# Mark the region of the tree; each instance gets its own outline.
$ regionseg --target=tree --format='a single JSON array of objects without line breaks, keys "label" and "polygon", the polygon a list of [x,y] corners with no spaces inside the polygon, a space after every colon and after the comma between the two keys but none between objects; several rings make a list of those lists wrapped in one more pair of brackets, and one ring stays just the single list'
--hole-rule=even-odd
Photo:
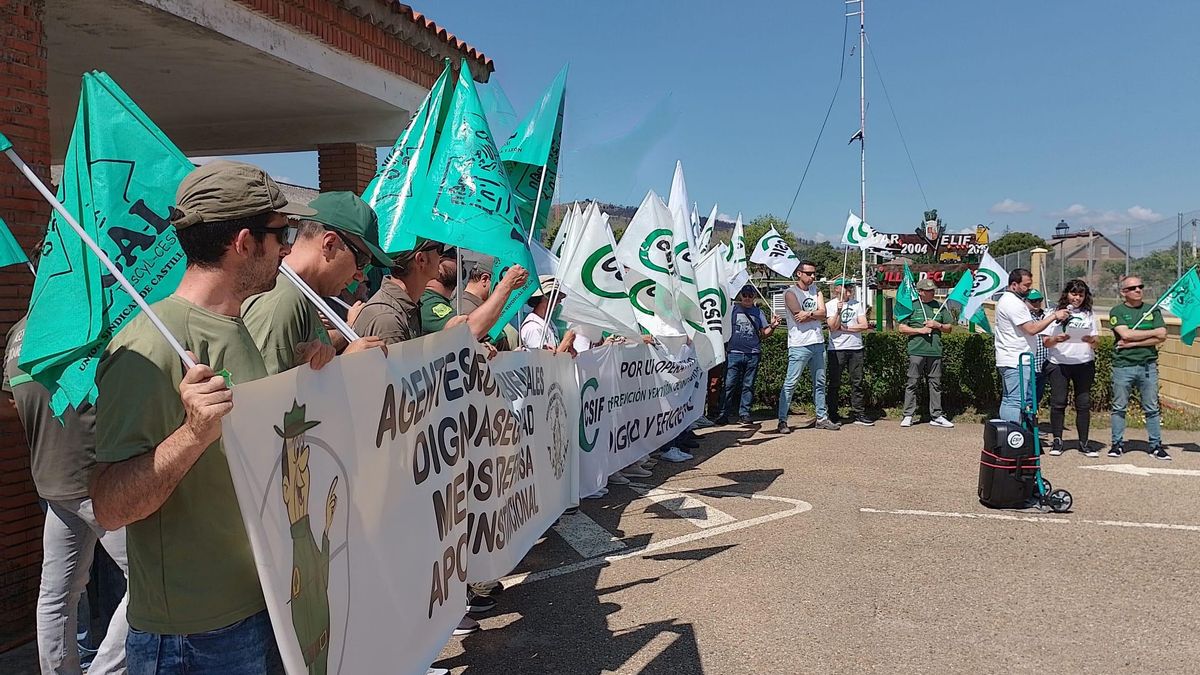
[{"label": "tree", "polygon": [[1035,235],[1025,232],[1009,232],[989,244],[988,252],[994,257],[1039,247],[1047,247],[1045,240]]}]

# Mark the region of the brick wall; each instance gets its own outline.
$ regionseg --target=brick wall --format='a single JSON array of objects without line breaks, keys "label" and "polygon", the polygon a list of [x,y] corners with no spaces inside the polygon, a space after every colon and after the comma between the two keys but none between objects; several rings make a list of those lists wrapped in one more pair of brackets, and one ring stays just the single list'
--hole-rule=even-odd
[{"label": "brick wall", "polygon": [[377,169],[376,149],[372,146],[352,143],[318,145],[318,170],[320,191],[349,191],[362,195],[368,183],[373,179]]},{"label": "brick wall", "polygon": [[[0,416],[0,652],[33,637],[34,605],[40,572],[42,516],[30,477],[27,447],[18,421],[5,404]],[[44,0],[0,0],[0,130],[11,139],[18,153],[45,181],[49,179],[50,148],[45,37],[43,28]],[[50,208],[6,158],[0,158],[0,217],[5,220],[27,251],[40,237],[48,221]],[[14,266],[0,269],[0,346],[13,323],[26,311],[33,278],[24,267]]]},{"label": "brick wall", "polygon": [[421,51],[384,27],[356,14],[340,3],[330,0],[236,0],[241,4],[312,35],[330,46],[427,88],[431,88],[442,70],[441,59]]},{"label": "brick wall", "polygon": [[1164,318],[1168,325],[1168,340],[1159,348],[1159,369],[1160,395],[1167,403],[1189,406],[1194,409],[1200,409],[1200,348],[1195,345],[1191,347],[1186,346],[1179,340],[1180,328],[1180,320],[1168,316]]}]

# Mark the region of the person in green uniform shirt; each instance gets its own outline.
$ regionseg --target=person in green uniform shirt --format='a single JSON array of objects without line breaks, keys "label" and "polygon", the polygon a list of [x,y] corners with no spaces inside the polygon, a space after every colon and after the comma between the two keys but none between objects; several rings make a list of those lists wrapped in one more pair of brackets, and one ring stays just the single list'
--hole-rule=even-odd
[{"label": "person in green uniform shirt", "polygon": [[1112,362],[1112,388],[1111,445],[1107,455],[1111,457],[1120,457],[1124,452],[1125,415],[1131,391],[1136,387],[1144,414],[1151,458],[1171,460],[1162,443],[1158,385],[1157,348],[1166,338],[1166,329],[1160,310],[1147,311],[1143,301],[1144,285],[1140,277],[1128,276],[1120,280],[1119,287],[1123,302],[1111,308],[1109,320],[1116,341]]},{"label": "person in green uniform shirt", "polygon": [[436,277],[429,281],[419,303],[422,328],[425,334],[436,332],[457,324],[455,318],[462,316],[476,338],[485,341],[489,332],[499,317],[511,293],[524,285],[528,278],[528,272],[518,264],[508,268],[497,286],[478,307],[468,307],[465,302],[461,314],[453,305],[453,298],[459,282],[459,271],[456,250],[452,248],[443,251]]},{"label": "person in green uniform shirt", "polygon": [[293,625],[309,675],[323,675],[327,672],[330,637],[330,613],[328,596],[330,553],[329,533],[336,508],[338,476],[332,478],[325,503],[325,523],[321,545],[317,547],[310,523],[309,500],[311,477],[309,467],[310,449],[306,441],[306,432],[321,422],[306,420],[305,407],[294,401],[292,409],[285,414],[283,427],[275,426],[274,430],[283,440],[281,463],[281,477],[282,497],[288,513],[293,544],[293,561],[289,601]]},{"label": "person in green uniform shirt", "polygon": [[[106,531],[126,527],[129,568],[127,663],[131,673],[219,672],[229,674],[282,672],[281,662],[221,438],[221,420],[234,406],[226,375],[235,385],[267,376],[262,356],[240,317],[243,300],[274,287],[279,264],[296,237],[287,215],[312,216],[313,210],[290,203],[270,176],[252,165],[221,160],[197,168],[182,181],[170,216],[188,265],[177,290],[151,308],[198,365],[187,368],[145,313],[137,315],[112,341],[97,371],[96,460],[90,488],[96,520]],[[320,352],[313,352],[312,367],[324,366]]]},{"label": "person in green uniform shirt", "polygon": [[[361,279],[361,269],[372,263],[387,266],[392,262],[377,245],[377,215],[367,204],[350,192],[331,192],[321,194],[308,205],[317,213],[299,221],[297,240],[283,261],[320,296],[327,297],[336,296],[352,281]],[[350,343],[339,333],[330,334],[323,324],[321,314],[289,278],[280,273],[273,290],[248,298],[242,305],[243,320],[261,352],[269,374],[283,372],[297,365],[316,344],[329,345],[338,353],[353,353],[385,345],[378,337],[367,336]]]},{"label": "person in green uniform shirt", "polygon": [[941,335],[953,331],[953,319],[948,311],[935,301],[936,284],[930,279],[924,278],[917,282],[916,287],[920,301],[911,314],[898,323],[899,332],[907,336],[908,370],[901,427],[912,427],[917,405],[917,388],[922,378],[928,381],[930,425],[947,428],[955,426],[943,414],[941,399],[942,356]]}]

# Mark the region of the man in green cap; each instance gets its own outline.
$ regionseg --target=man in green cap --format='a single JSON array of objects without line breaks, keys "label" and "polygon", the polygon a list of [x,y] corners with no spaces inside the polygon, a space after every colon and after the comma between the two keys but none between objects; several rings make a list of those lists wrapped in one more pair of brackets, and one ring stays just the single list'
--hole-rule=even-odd
[{"label": "man in green cap", "polygon": [[327,672],[330,637],[330,613],[328,597],[330,554],[329,534],[337,504],[337,475],[331,481],[325,504],[325,522],[321,546],[317,547],[310,523],[309,499],[311,479],[309,467],[310,448],[306,441],[306,432],[321,422],[305,420],[305,407],[294,401],[292,408],[284,416],[284,428],[275,426],[274,430],[283,440],[281,460],[281,483],[283,500],[288,514],[293,544],[293,563],[288,604],[291,609],[293,625],[308,672],[312,675],[323,675]]},{"label": "man in green cap", "polygon": [[[1036,385],[1035,393],[1036,397],[1035,402],[1040,403],[1043,397],[1047,379],[1045,372],[1045,366],[1047,362],[1048,348],[1043,344],[1042,335],[1052,335],[1055,329],[1059,327],[1054,321],[1048,325],[1035,337],[1034,366]],[[1033,287],[1026,297],[1026,303],[1029,309],[1031,317],[1036,321],[1042,321],[1045,317],[1045,306],[1043,294],[1037,289]]]},{"label": "man in green cap", "polygon": [[523,287],[528,278],[528,272],[519,265],[510,266],[496,287],[487,295],[487,299],[476,306],[468,306],[465,300],[462,313],[456,311],[453,300],[459,279],[457,255],[455,249],[448,249],[442,252],[437,276],[428,282],[420,303],[421,320],[423,332],[427,334],[443,330],[456,317],[463,315],[475,338],[483,341],[499,318],[504,306],[512,292]]},{"label": "man in green cap", "polygon": [[[313,216],[316,211],[290,203],[267,173],[251,165],[221,160],[197,168],[181,182],[171,218],[188,265],[176,293],[153,305],[152,310],[199,364],[187,369],[145,313],[137,315],[113,340],[97,374],[96,466],[90,488],[96,521],[108,531],[126,526],[129,567],[127,662],[131,673],[219,672],[224,673],[283,672],[221,438],[221,421],[234,405],[226,377],[237,385],[267,376],[267,370],[257,346],[241,320],[241,305],[248,296],[272,290],[280,262],[296,238],[287,216]],[[311,365],[322,366],[315,352]]]},{"label": "man in green cap", "polygon": [[897,327],[900,333],[907,336],[908,367],[901,427],[912,427],[917,405],[917,388],[922,378],[927,379],[928,387],[930,425],[951,429],[955,425],[944,416],[941,403],[942,350],[941,335],[953,331],[953,320],[945,308],[935,301],[936,285],[930,278],[923,278],[915,284],[919,299],[919,303],[910,315],[898,322]]},{"label": "man in green cap", "polygon": [[444,245],[436,241],[418,237],[414,249],[396,254],[391,266],[391,274],[383,279],[381,287],[362,307],[352,324],[353,330],[361,336],[374,336],[380,338],[386,345],[415,339],[425,334],[421,320],[419,300],[429,282],[437,276]]},{"label": "man in green cap", "polygon": [[[317,213],[299,221],[297,240],[283,261],[321,297],[337,296],[352,280],[361,280],[361,270],[369,264],[390,266],[391,261],[377,245],[377,215],[365,202],[351,192],[331,192],[321,194],[308,205]],[[283,372],[297,365],[297,347],[316,341],[344,354],[383,346],[382,340],[373,336],[363,337],[350,344],[339,333],[332,338],[322,323],[320,313],[291,280],[280,274],[272,291],[249,297],[243,305],[243,319],[261,352],[269,374]]]}]

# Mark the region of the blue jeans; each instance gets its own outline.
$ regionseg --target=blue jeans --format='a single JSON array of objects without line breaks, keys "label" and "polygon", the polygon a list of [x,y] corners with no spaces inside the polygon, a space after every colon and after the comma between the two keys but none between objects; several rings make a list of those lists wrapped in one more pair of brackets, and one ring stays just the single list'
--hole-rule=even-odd
[{"label": "blue jeans", "polygon": [[225,627],[202,633],[183,635],[167,635],[142,632],[130,626],[126,644],[128,671],[130,675],[258,675],[265,673],[280,674],[284,672],[267,610],[263,611]]},{"label": "blue jeans", "polygon": [[826,358],[824,341],[816,344],[799,347],[788,347],[788,366],[784,384],[780,394],[778,420],[786,423],[790,410],[791,397],[806,365],[810,367],[813,379],[814,403],[817,419],[827,418],[825,389],[826,385]]},{"label": "blue jeans", "polygon": [[1156,361],[1141,365],[1112,367],[1112,384],[1113,396],[1112,400],[1111,431],[1113,445],[1122,442],[1126,425],[1125,415],[1130,395],[1134,387],[1138,388],[1141,405],[1145,417],[1148,440],[1152,447],[1161,444],[1161,427],[1158,390],[1158,371]]},{"label": "blue jeans", "polygon": [[739,352],[731,352],[727,355],[726,364],[726,376],[723,401],[719,417],[728,418],[735,405],[735,396],[740,388],[740,399],[737,404],[739,418],[745,418],[749,417],[753,391],[753,386],[761,355],[757,353],[750,354]]},{"label": "blue jeans", "polygon": [[1020,424],[1022,406],[1020,380],[1020,370],[1015,367],[997,367],[1001,377],[1003,390],[998,418]]}]

